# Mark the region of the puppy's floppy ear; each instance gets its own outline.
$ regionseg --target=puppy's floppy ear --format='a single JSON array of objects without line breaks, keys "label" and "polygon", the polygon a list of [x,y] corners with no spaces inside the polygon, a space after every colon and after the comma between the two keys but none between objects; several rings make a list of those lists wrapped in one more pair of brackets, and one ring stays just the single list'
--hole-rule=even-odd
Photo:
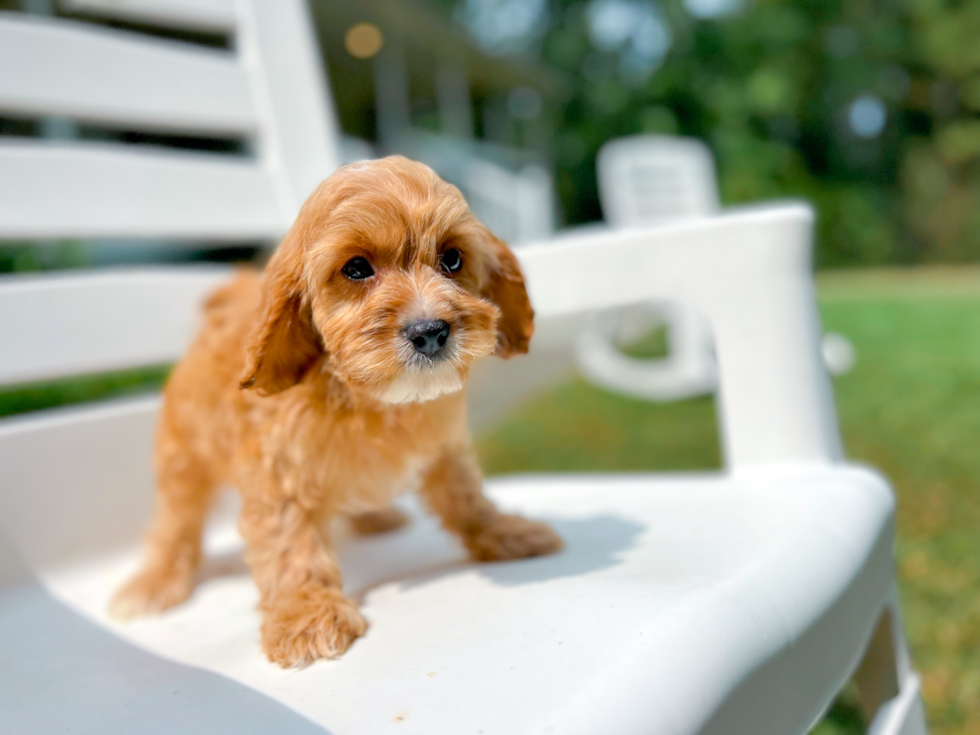
[{"label": "puppy's floppy ear", "polygon": [[492,257],[490,267],[490,281],[485,293],[486,297],[495,303],[501,311],[501,317],[498,323],[498,334],[496,355],[505,358],[526,353],[534,328],[533,320],[534,314],[527,294],[523,276],[516,258],[510,248],[484,227]]},{"label": "puppy's floppy ear", "polygon": [[303,230],[298,222],[287,235],[266,267],[263,282],[261,301],[255,324],[247,342],[245,368],[240,385],[241,389],[252,389],[262,395],[277,393],[296,384],[308,368],[322,353],[320,338],[313,324],[310,304],[307,300],[303,270]]}]

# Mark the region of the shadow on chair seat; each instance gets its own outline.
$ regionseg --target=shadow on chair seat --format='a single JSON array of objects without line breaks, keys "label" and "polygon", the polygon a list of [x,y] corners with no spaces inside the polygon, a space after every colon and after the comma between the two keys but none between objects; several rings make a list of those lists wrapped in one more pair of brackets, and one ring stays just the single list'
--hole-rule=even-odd
[{"label": "shadow on chair seat", "polygon": [[0,709],[5,733],[45,733],[88,732],[104,735],[128,735],[136,732],[152,735],[196,732],[235,735],[286,732],[297,735],[324,733],[323,729],[267,696],[223,676],[156,656],[124,641],[62,604],[31,578],[14,551],[0,535],[0,564],[6,575],[16,570],[22,583],[0,589]]}]

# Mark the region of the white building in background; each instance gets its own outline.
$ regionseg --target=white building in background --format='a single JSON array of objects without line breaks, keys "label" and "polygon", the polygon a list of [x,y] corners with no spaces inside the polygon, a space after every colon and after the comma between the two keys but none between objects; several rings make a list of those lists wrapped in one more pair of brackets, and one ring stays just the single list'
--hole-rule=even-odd
[{"label": "white building in background", "polygon": [[351,4],[313,0],[312,6],[345,142],[345,156],[353,161],[370,153],[400,153],[424,161],[464,191],[474,211],[503,238],[516,242],[544,237],[554,231],[557,212],[550,161],[553,134],[557,126],[556,107],[569,88],[566,79],[521,56],[496,57],[480,49],[465,29],[417,0],[370,0]]}]

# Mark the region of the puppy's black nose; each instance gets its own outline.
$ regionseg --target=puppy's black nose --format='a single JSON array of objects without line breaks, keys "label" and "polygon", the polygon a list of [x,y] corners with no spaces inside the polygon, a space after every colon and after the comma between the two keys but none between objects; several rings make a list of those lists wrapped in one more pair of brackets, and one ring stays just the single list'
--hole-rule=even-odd
[{"label": "puppy's black nose", "polygon": [[442,350],[446,343],[450,332],[450,326],[445,320],[417,320],[406,326],[403,330],[403,334],[414,346],[416,351],[428,357],[433,357]]}]

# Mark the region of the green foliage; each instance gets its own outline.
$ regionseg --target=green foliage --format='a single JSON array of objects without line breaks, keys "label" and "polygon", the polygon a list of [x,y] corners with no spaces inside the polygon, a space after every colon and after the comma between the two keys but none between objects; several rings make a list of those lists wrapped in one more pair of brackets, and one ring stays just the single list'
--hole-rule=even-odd
[{"label": "green foliage", "polygon": [[43,270],[81,268],[91,266],[91,255],[85,243],[73,240],[59,240],[40,243],[32,242],[0,241],[0,273],[39,271]]},{"label": "green foliage", "polygon": [[0,387],[0,417],[69,405],[155,392],[161,388],[170,372],[171,366],[161,365],[150,367],[116,372]]},{"label": "green foliage", "polygon": [[[923,689],[932,731],[936,735],[972,735],[980,731],[980,533],[980,456],[975,447],[980,430],[980,300],[980,271],[963,268],[827,274],[820,281],[821,311],[826,327],[851,339],[859,356],[853,371],[835,380],[838,409],[849,457],[880,469],[892,482],[898,496],[898,567],[903,610],[916,666],[923,675]],[[717,468],[720,462],[714,407],[708,399],[657,405],[628,400],[575,381],[541,395],[482,438],[481,455],[487,472],[681,470]],[[853,695],[846,692],[815,733],[837,735],[864,733]]]},{"label": "green foliage", "polygon": [[[980,9],[980,3],[915,0],[907,3],[830,0],[746,0],[740,13],[708,20],[692,17],[682,0],[660,0],[672,42],[663,63],[643,79],[622,71],[629,44],[599,47],[590,34],[589,12],[600,0],[554,0],[550,6],[550,23],[538,47],[543,60],[576,80],[574,95],[563,105],[555,147],[559,192],[571,223],[600,218],[593,161],[600,145],[611,138],[647,132],[695,136],[708,141],[717,158],[724,202],[732,204],[773,197],[800,196],[813,200],[819,209],[818,265],[831,266],[922,261],[962,261],[980,256]],[[881,133],[862,138],[847,121],[852,103],[865,96],[884,106],[885,120]]]}]

